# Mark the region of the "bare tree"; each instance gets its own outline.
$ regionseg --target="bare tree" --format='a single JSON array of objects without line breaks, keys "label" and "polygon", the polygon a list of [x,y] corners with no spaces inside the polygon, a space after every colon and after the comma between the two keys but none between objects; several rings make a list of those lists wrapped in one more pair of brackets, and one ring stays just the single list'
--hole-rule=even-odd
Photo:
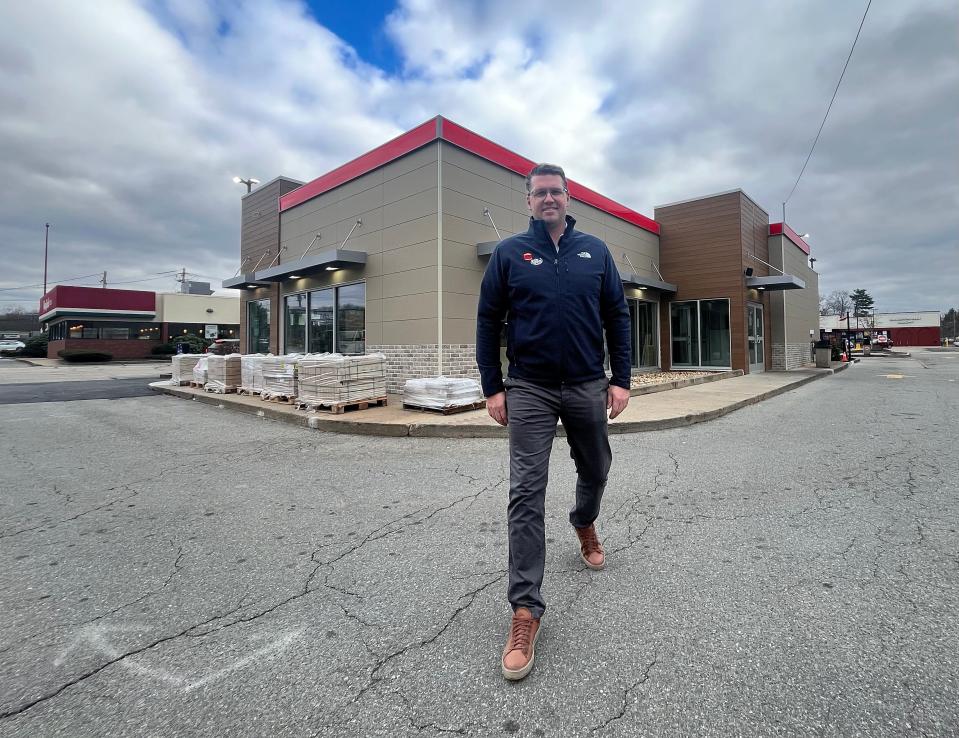
[{"label": "bare tree", "polygon": [[852,308],[853,304],[848,291],[841,290],[837,290],[824,297],[820,297],[820,314],[825,315],[835,315],[842,316],[848,314]]}]

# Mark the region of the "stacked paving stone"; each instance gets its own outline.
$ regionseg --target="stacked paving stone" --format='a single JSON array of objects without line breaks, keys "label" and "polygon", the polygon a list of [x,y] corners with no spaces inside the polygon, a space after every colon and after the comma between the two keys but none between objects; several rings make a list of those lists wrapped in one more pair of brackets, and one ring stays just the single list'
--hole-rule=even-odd
[{"label": "stacked paving stone", "polygon": [[204,385],[206,389],[217,392],[233,392],[241,383],[241,354],[231,354],[229,355],[210,355],[207,360],[207,381]]},{"label": "stacked paving stone", "polygon": [[386,358],[384,354],[376,353],[359,356],[346,356],[339,354],[308,355],[299,360],[299,402],[304,404],[321,405],[339,405],[386,398]]},{"label": "stacked paving stone", "polygon": [[202,355],[193,368],[193,381],[204,387],[208,379],[208,355]]},{"label": "stacked paving stone", "polygon": [[299,354],[289,354],[264,358],[262,363],[263,381],[262,397],[266,398],[281,396],[289,398],[294,398],[298,396],[298,360],[303,356]]},{"label": "stacked paving stone", "polygon": [[197,363],[204,356],[201,354],[180,354],[172,356],[172,376],[171,383],[178,386],[188,384],[193,380],[193,370]]},{"label": "stacked paving stone", "polygon": [[264,389],[263,366],[264,359],[269,358],[273,355],[253,354],[241,356],[241,381],[240,388],[253,393],[259,393]]},{"label": "stacked paving stone", "polygon": [[403,404],[417,407],[441,410],[473,405],[484,400],[481,387],[475,379],[467,378],[457,378],[441,376],[434,378],[409,379],[405,384],[403,394]]}]

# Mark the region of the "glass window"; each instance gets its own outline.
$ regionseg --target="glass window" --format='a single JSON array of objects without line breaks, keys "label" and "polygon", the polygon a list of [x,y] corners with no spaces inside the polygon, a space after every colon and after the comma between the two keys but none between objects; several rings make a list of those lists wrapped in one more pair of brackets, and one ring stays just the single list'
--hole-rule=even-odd
[{"label": "glass window", "polygon": [[698,334],[697,303],[693,301],[673,303],[670,306],[672,359],[672,366],[699,366],[698,345]]},{"label": "glass window", "polygon": [[96,339],[98,336],[98,330],[95,323],[69,323],[67,329],[67,337],[71,339]]},{"label": "glass window", "polygon": [[285,344],[284,349],[286,353],[306,353],[306,327],[307,293],[285,296]]},{"label": "glass window", "polygon": [[129,339],[129,327],[113,327],[105,326],[100,328],[100,337],[103,339],[109,339],[113,340],[120,339]]},{"label": "glass window", "polygon": [[730,367],[730,334],[728,301],[724,299],[700,301],[700,347],[701,365],[705,367]]},{"label": "glass window", "polygon": [[636,303],[636,317],[633,344],[636,357],[634,366],[643,367],[655,367],[659,365],[658,358],[657,321],[658,303],[641,301]]},{"label": "glass window", "polygon": [[335,290],[331,288],[310,292],[310,353],[334,353]]},{"label": "glass window", "polygon": [[671,328],[672,365],[678,367],[698,367],[709,368],[730,367],[730,346],[729,301],[725,299],[715,299],[674,303],[670,305]]},{"label": "glass window", "polygon": [[338,352],[344,354],[363,354],[365,350],[365,283],[357,283],[337,288],[336,344]]}]

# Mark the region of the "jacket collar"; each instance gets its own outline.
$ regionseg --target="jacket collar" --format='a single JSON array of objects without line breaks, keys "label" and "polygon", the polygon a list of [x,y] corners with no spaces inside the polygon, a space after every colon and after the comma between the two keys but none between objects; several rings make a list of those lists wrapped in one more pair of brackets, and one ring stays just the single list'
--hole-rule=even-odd
[{"label": "jacket collar", "polygon": [[[553,243],[543,220],[535,219],[530,216],[528,233],[532,235],[539,240],[544,240]],[[563,236],[568,235],[574,228],[576,221],[571,215],[567,214],[565,218],[567,224]]]}]

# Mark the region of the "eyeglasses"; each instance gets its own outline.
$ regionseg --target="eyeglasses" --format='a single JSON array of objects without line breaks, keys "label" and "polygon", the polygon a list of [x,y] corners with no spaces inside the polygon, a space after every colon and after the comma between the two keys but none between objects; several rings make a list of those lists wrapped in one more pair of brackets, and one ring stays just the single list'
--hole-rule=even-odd
[{"label": "eyeglasses", "polygon": [[529,193],[531,198],[538,200],[544,199],[548,195],[552,196],[556,200],[569,191],[565,188],[549,188],[547,189],[540,189],[534,190]]}]

